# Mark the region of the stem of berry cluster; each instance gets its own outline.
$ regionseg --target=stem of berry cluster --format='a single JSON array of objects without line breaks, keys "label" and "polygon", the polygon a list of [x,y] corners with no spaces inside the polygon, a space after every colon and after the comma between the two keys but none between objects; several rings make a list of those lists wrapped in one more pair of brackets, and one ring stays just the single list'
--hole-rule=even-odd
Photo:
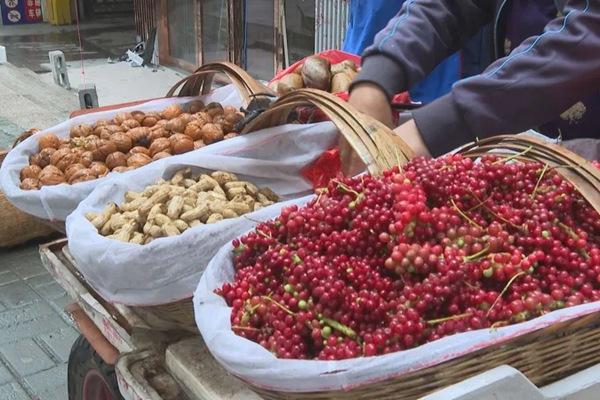
[{"label": "stem of berry cluster", "polygon": [[482,227],[469,217],[459,208],[454,200],[455,199],[450,199],[451,201],[451,203],[457,212],[466,220],[471,224],[481,229],[483,229]]},{"label": "stem of berry cluster", "polygon": [[449,321],[453,320],[457,320],[472,316],[474,314],[470,313],[463,313],[465,314],[460,314],[442,318],[426,321],[428,325],[435,325],[443,323]]},{"label": "stem of berry cluster", "polygon": [[288,308],[282,304],[271,298],[267,296],[262,296],[263,299],[271,302],[276,305],[281,309],[290,315],[295,316],[296,314]]},{"label": "stem of berry cluster", "polygon": [[548,169],[549,165],[550,164],[546,163],[538,179],[533,191],[530,196],[531,199],[534,199],[540,184],[542,180]]},{"label": "stem of berry cluster", "polygon": [[500,159],[493,163],[493,164],[497,164],[502,162],[505,163],[517,158],[526,154],[533,149],[533,146],[528,146],[527,148],[520,152],[512,155],[511,156]]},{"label": "stem of berry cluster", "polygon": [[521,271],[513,276],[507,283],[501,292],[488,310],[486,317],[489,316],[490,313],[500,299],[506,292],[509,288],[513,282],[521,276],[526,274],[526,272],[525,271]]}]

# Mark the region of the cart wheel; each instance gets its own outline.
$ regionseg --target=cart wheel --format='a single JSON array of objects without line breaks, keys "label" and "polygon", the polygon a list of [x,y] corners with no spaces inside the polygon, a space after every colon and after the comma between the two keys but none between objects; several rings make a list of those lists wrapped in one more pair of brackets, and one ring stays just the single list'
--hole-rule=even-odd
[{"label": "cart wheel", "polygon": [[80,335],[73,345],[70,353],[68,365],[68,388],[69,400],[123,400],[119,390],[115,373],[114,367],[105,363],[92,347],[85,337]]}]

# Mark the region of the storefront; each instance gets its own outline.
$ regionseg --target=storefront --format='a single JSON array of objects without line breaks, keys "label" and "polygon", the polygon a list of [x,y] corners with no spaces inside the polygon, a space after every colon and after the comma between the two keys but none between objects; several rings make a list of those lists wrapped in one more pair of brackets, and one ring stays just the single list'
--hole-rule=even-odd
[{"label": "storefront", "polygon": [[321,49],[325,42],[328,48],[340,46],[346,21],[346,1],[335,0],[156,0],[151,2],[136,1],[136,19],[139,33],[145,38],[153,22],[157,30],[160,63],[192,71],[195,67],[212,61],[227,60],[242,66],[259,79],[270,79],[276,70]]}]

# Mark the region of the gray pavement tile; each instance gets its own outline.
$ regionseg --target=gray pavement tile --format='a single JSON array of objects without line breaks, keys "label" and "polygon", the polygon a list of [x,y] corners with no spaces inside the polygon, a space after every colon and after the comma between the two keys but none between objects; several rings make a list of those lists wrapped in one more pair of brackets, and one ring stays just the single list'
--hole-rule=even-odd
[{"label": "gray pavement tile", "polygon": [[32,287],[35,288],[51,283],[55,282],[54,278],[48,273],[45,274],[36,276],[26,279],[25,282]]},{"label": "gray pavement tile", "polygon": [[23,279],[28,279],[36,276],[43,275],[47,274],[47,271],[43,265],[39,257],[36,246],[36,250],[34,254],[27,253],[10,268]]},{"label": "gray pavement tile", "polygon": [[74,342],[79,336],[78,332],[71,328],[66,329],[60,330],[55,332],[42,335],[39,338],[51,352],[56,357],[62,361],[67,363],[71,348]]},{"label": "gray pavement tile", "polygon": [[23,339],[32,338],[41,334],[50,332],[59,331],[68,327],[67,323],[57,314],[41,317],[34,320],[16,325],[12,325],[2,328],[0,336],[0,345],[12,342],[18,339]]},{"label": "gray pavement tile", "polygon": [[20,280],[21,278],[13,272],[9,270],[5,271],[0,272],[0,286],[1,286],[15,282]]},{"label": "gray pavement tile", "polygon": [[62,297],[65,293],[64,289],[56,282],[51,283],[38,287],[34,290],[45,299],[48,300],[53,300]]},{"label": "gray pavement tile", "polygon": [[58,298],[52,300],[52,303],[60,310],[64,310],[65,307],[72,302],[73,302],[73,300],[69,295],[65,293],[64,295]]},{"label": "gray pavement tile", "polygon": [[13,382],[0,386],[0,399],[5,400],[30,400],[30,398],[19,384],[15,382]]},{"label": "gray pavement tile", "polygon": [[17,281],[7,285],[2,286],[0,290],[0,302],[1,302],[8,307],[22,307],[42,300],[38,294],[33,291],[30,287],[21,281]]},{"label": "gray pavement tile", "polygon": [[33,374],[53,367],[55,364],[45,352],[31,339],[0,345],[0,352],[8,364],[21,376],[25,376]]},{"label": "gray pavement tile", "polygon": [[11,373],[6,367],[3,363],[4,362],[0,361],[0,385],[3,385],[13,380],[13,377]]},{"label": "gray pavement tile", "polygon": [[67,399],[66,387],[67,381],[67,364],[62,364],[26,377],[25,380],[32,390],[34,394],[38,396],[40,400],[56,400]]},{"label": "gray pavement tile", "polygon": [[8,310],[4,312],[0,312],[0,333],[3,328],[13,325],[16,325],[44,317],[51,316],[57,313],[48,305],[42,302],[38,302],[31,305],[15,309]]}]

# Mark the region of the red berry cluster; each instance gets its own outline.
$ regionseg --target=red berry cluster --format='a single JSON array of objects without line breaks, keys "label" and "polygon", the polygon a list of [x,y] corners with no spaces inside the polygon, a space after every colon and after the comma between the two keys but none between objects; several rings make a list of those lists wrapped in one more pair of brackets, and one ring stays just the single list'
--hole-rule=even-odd
[{"label": "red berry cluster", "polygon": [[600,217],[578,192],[553,169],[538,163],[516,162],[509,158],[486,156],[479,163],[457,155],[434,160],[416,159],[403,168],[389,171],[378,177],[367,175],[346,179],[332,180],[307,206],[284,208],[278,218],[258,225],[255,231],[234,242],[235,281],[216,290],[232,308],[231,320],[234,333],[260,344],[281,358],[334,360],[383,354],[409,348],[459,332],[500,326],[530,319],[553,310],[600,299]]}]

